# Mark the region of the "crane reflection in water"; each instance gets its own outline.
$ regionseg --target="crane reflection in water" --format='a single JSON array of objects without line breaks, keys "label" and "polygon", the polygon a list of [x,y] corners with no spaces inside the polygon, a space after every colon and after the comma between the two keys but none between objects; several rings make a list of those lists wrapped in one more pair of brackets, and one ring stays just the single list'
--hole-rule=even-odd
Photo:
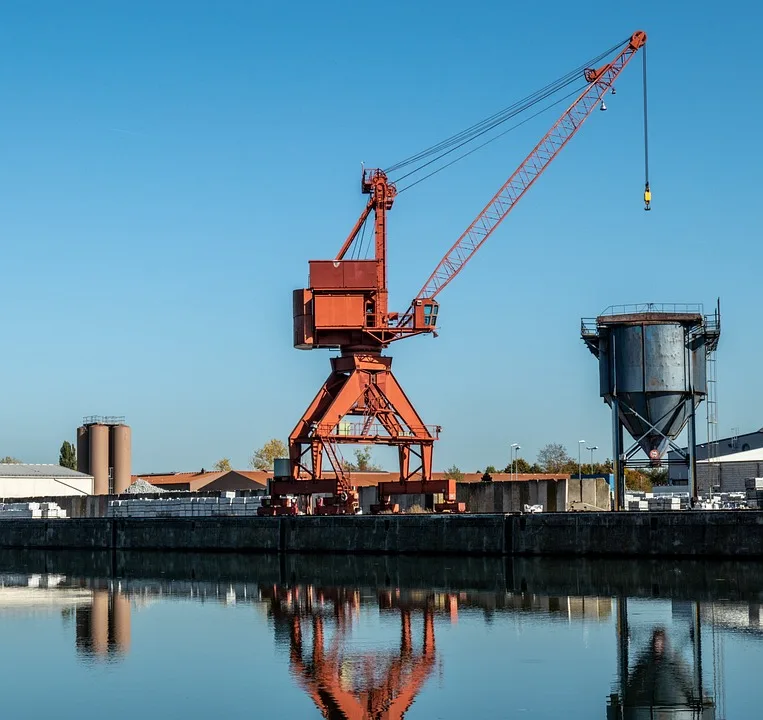
[{"label": "crane reflection in water", "polygon": [[[88,579],[57,575],[0,574],[0,614],[5,615],[59,613],[75,626],[74,640],[78,658],[85,663],[115,662],[130,651],[131,609],[167,597],[232,604],[249,603],[264,610],[275,633],[276,646],[287,650],[290,672],[324,717],[351,720],[402,720],[423,689],[444,666],[435,641],[436,629],[459,621],[460,614],[482,612],[484,624],[498,621],[507,614],[529,613],[571,622],[610,622],[614,611],[617,643],[617,680],[606,710],[607,720],[725,720],[723,657],[724,635],[741,632],[750,637],[762,638],[760,604],[747,601],[708,602],[671,600],[669,616],[664,600],[588,596],[540,595],[522,589],[518,592],[486,590],[443,591],[383,586],[339,586],[303,583],[277,584],[256,582]],[[368,611],[372,609],[393,623],[383,623],[387,632],[381,648],[368,633]]]},{"label": "crane reflection in water", "polygon": [[[269,614],[273,620],[277,640],[288,646],[291,671],[299,684],[311,698],[324,717],[352,720],[402,718],[434,670],[437,662],[434,620],[435,612],[446,613],[454,622],[457,614],[456,595],[430,592],[402,592],[396,589],[377,592],[376,599],[380,612],[398,614],[401,623],[398,649],[349,651],[346,646],[360,615],[361,590],[307,586],[290,587],[275,586],[261,588],[262,597],[269,600]],[[413,622],[415,614],[423,619],[420,639],[414,639]]]}]

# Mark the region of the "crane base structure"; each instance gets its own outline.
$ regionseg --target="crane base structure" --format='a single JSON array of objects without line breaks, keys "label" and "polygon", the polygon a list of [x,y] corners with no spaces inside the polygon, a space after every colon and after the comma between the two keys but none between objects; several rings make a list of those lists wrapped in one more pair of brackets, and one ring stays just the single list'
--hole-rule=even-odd
[{"label": "crane base structure", "polygon": [[[465,504],[456,502],[456,484],[454,479],[432,480],[433,443],[439,438],[440,427],[424,424],[391,370],[392,358],[368,350],[347,352],[332,360],[332,371],[289,437],[291,477],[274,477],[271,484],[269,504],[262,508],[262,515],[293,514],[298,511],[295,504],[288,502],[288,496],[307,496],[320,495],[314,509],[315,514],[355,514],[359,507],[357,491],[339,449],[340,444],[397,446],[400,469],[398,480],[378,483],[378,503],[371,506],[373,513],[398,511],[399,507],[391,501],[392,496],[404,494],[443,495],[443,501],[432,505],[437,512],[465,512]],[[326,478],[323,473],[324,452],[331,466],[332,477]]]}]

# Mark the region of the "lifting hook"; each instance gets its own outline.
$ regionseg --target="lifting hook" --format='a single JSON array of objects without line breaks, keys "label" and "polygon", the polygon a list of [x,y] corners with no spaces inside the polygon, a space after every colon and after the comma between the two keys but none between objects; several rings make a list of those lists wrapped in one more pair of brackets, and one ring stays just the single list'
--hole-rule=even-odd
[{"label": "lifting hook", "polygon": [[650,210],[651,196],[650,186],[648,180],[645,184],[644,197],[644,201],[645,205],[644,210],[649,211]]}]

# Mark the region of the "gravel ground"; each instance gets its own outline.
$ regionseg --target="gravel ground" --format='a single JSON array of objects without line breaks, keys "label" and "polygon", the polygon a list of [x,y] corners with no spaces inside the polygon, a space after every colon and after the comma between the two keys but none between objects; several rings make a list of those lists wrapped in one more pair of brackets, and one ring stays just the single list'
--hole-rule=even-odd
[{"label": "gravel ground", "polygon": [[167,492],[166,490],[152,485],[146,481],[139,478],[128,487],[125,492],[128,494],[145,494],[154,493],[158,494]]}]

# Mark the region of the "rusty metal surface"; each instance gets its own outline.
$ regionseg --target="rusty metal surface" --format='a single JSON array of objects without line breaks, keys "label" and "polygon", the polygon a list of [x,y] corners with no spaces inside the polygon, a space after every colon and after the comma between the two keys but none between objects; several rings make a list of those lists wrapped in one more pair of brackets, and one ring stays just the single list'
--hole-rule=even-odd
[{"label": "rusty metal surface", "polygon": [[386,497],[394,495],[409,494],[443,494],[448,498],[456,499],[456,481],[453,479],[445,479],[443,480],[430,480],[426,481],[416,480],[410,480],[403,482],[379,482],[378,487],[379,497]]},{"label": "rusty metal surface", "polygon": [[660,324],[667,322],[693,326],[702,324],[703,320],[703,315],[699,313],[666,312],[643,312],[641,313],[629,313],[617,315],[603,315],[596,318],[597,324],[601,326],[616,325],[632,325],[651,324],[655,323]]}]

